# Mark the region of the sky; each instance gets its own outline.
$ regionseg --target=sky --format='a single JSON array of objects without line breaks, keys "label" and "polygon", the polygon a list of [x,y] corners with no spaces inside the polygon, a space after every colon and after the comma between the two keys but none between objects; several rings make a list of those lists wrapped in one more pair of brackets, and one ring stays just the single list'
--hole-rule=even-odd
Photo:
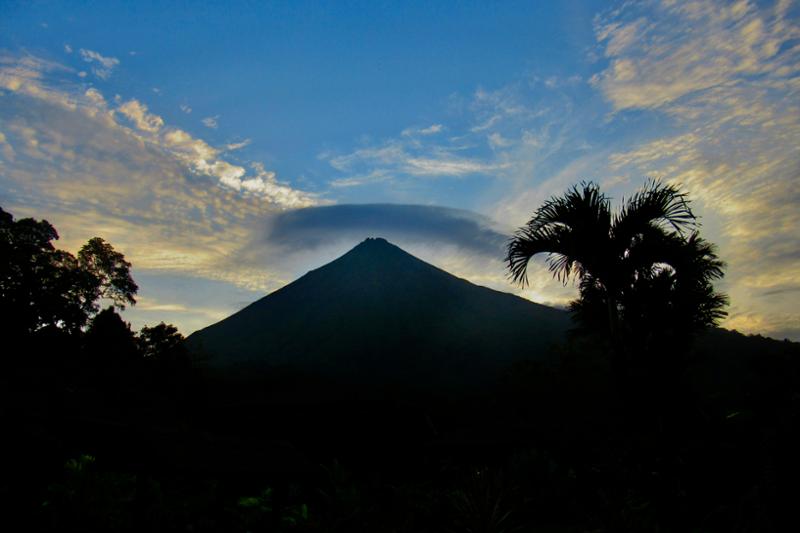
[{"label": "sky", "polygon": [[717,287],[732,298],[725,327],[800,341],[800,7],[793,1],[491,2],[173,2],[20,2],[0,0],[0,205],[16,217],[47,218],[60,233],[59,247],[75,252],[92,236],[103,237],[130,260],[140,289],[137,305],[123,312],[135,328],[171,321],[186,334],[210,324],[338,256],[367,237],[383,236],[415,255],[472,282],[552,305],[565,305],[578,291],[551,278],[541,258],[531,263],[529,288],[511,285],[503,261],[506,240],[544,200],[583,180],[595,180],[617,205],[651,177],[678,185],[689,194],[704,237],[716,244],[728,270]]}]

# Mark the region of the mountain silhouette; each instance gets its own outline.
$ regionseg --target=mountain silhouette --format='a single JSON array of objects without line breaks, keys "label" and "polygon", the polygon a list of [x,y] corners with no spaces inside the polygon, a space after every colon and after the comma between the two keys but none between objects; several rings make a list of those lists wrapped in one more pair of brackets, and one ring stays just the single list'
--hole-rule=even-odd
[{"label": "mountain silhouette", "polygon": [[189,348],[202,356],[208,367],[215,369],[288,369],[359,381],[406,383],[435,383],[465,384],[491,380],[515,361],[546,358],[551,346],[562,340],[571,323],[567,312],[534,303],[516,296],[475,285],[422,261],[381,238],[369,238],[339,258],[307,274],[223,320],[191,335],[187,340]]}]

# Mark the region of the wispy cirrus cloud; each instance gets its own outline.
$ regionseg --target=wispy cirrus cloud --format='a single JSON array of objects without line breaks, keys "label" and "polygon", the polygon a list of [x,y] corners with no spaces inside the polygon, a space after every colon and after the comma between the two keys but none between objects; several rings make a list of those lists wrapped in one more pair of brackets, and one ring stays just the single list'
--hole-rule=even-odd
[{"label": "wispy cirrus cloud", "polygon": [[239,150],[248,146],[252,143],[251,139],[245,139],[245,140],[238,142],[229,143],[224,146],[224,151],[229,152]]},{"label": "wispy cirrus cloud", "polygon": [[365,168],[381,168],[383,173],[392,173],[397,176],[401,175],[435,177],[457,177],[474,174],[491,172],[504,167],[502,163],[482,161],[478,159],[460,156],[454,148],[445,145],[425,146],[415,142],[410,142],[402,138],[388,140],[382,144],[358,149],[348,154],[333,156],[327,159],[334,169],[344,172],[349,172]]},{"label": "wispy cirrus cloud", "polygon": [[359,187],[365,185],[392,181],[392,176],[388,170],[374,170],[366,174],[360,175],[351,175],[345,178],[341,178],[335,179],[330,182],[330,186],[334,188],[338,188]]},{"label": "wispy cirrus cloud", "polygon": [[202,119],[201,121],[203,125],[211,129],[217,129],[218,127],[218,123],[219,115],[208,117]]},{"label": "wispy cirrus cloud", "polygon": [[[69,110],[80,110],[89,117],[104,116],[106,127],[119,128],[140,142],[156,148],[169,155],[192,172],[217,178],[220,184],[241,192],[256,194],[278,206],[295,208],[311,205],[317,202],[312,196],[278,182],[275,173],[264,169],[259,163],[252,163],[250,173],[245,167],[231,163],[221,158],[223,150],[217,148],[179,128],[165,126],[163,118],[149,111],[146,105],[135,99],[124,101],[120,98],[115,99],[116,107],[108,102],[96,88],[82,89],[75,84],[53,83],[43,78],[51,72],[71,72],[68,68],[29,56],[16,60],[7,56],[0,63],[0,86],[16,94],[63,107]],[[119,116],[125,118],[132,127],[128,127],[118,120]]]},{"label": "wispy cirrus cloud", "polygon": [[119,59],[112,57],[106,57],[95,51],[80,48],[79,52],[84,61],[92,64],[92,72],[99,78],[105,80],[110,77],[115,67],[117,67],[120,63]]},{"label": "wispy cirrus cloud", "polygon": [[[796,150],[800,132],[800,24],[790,15],[791,3],[781,0],[766,6],[748,2],[672,2],[629,6],[596,19],[597,36],[610,65],[591,79],[617,113],[642,109],[671,118],[674,132],[613,152],[608,161],[616,186],[624,188],[631,176],[654,175],[683,185],[700,204],[705,220],[729,265],[725,288],[732,295],[731,315],[725,325],[746,331],[795,336],[800,330],[800,314],[790,294],[800,286],[800,194],[800,153]],[[762,294],[772,293],[767,301]]]},{"label": "wispy cirrus cloud", "polygon": [[444,129],[444,125],[436,123],[438,124],[433,124],[427,127],[417,128],[407,128],[402,131],[401,135],[406,137],[413,136],[425,136],[434,135],[443,131]]},{"label": "wispy cirrus cloud", "polygon": [[[328,162],[332,168],[345,175],[329,182],[334,187],[352,187],[389,181],[408,181],[417,178],[459,178],[481,175],[494,178],[510,169],[514,165],[506,159],[506,150],[519,143],[530,133],[524,127],[545,113],[524,102],[520,94],[520,84],[493,90],[478,88],[462,106],[469,115],[470,126],[459,133],[440,123],[434,123],[429,126],[404,128],[396,137],[364,143],[361,147],[346,153],[325,152],[318,157]],[[513,137],[504,137],[506,131],[514,131]]]},{"label": "wispy cirrus cloud", "polygon": [[30,56],[18,58],[4,56],[0,62],[0,202],[16,216],[46,217],[59,228],[63,247],[74,250],[92,236],[99,235],[114,243],[134,264],[137,272],[173,272],[205,279],[217,280],[260,291],[274,288],[285,279],[256,266],[232,260],[246,246],[265,213],[317,204],[319,199],[277,181],[275,174],[256,161],[246,168],[223,159],[223,149],[170,125],[138,100],[106,99],[98,89],[77,85],[69,79],[74,70]]},{"label": "wispy cirrus cloud", "polygon": [[[493,89],[480,87],[466,96],[452,95],[450,115],[457,120],[458,126],[436,122],[429,126],[404,128],[397,136],[378,140],[362,141],[361,146],[347,153],[324,152],[320,157],[341,175],[328,182],[331,187],[342,189],[389,182],[404,187],[413,187],[418,194],[426,186],[423,179],[432,178],[471,179],[471,188],[479,188],[489,195],[487,199],[493,200],[504,193],[494,188],[529,188],[536,177],[530,174],[531,164],[544,169],[551,164],[548,160],[562,155],[568,129],[577,129],[574,113],[565,107],[567,98],[555,91],[543,98],[531,93],[529,75],[522,79]],[[584,143],[577,143],[571,150],[582,151]],[[574,88],[576,84],[564,81],[564,85]]]},{"label": "wispy cirrus cloud", "polygon": [[483,88],[476,90],[469,105],[470,110],[473,115],[474,124],[469,130],[474,133],[484,132],[498,126],[501,121],[511,119],[518,122],[524,122],[534,118],[543,111],[536,109],[525,102],[519,86],[513,83],[496,89],[490,90]]},{"label": "wispy cirrus cloud", "polygon": [[790,2],[779,0],[770,7],[762,8],[746,0],[739,0],[733,3],[705,1],[666,2],[627,7],[596,19],[596,34],[610,63],[609,68],[591,78],[591,82],[603,92],[617,110],[644,108],[666,108],[671,112],[686,112],[694,106],[685,107],[678,104],[682,98],[693,99],[710,90],[725,92],[741,84],[762,86],[781,85],[797,74],[798,40],[800,32],[795,22],[789,18]]}]

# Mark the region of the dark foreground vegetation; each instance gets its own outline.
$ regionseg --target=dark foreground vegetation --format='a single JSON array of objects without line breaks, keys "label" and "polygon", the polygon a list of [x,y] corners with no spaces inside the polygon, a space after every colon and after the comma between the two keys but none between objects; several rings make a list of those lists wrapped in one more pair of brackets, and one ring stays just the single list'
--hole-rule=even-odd
[{"label": "dark foreground vegetation", "polygon": [[[800,345],[713,328],[726,302],[709,284],[723,273],[714,252],[689,226],[694,217],[679,192],[653,184],[619,214],[607,213],[608,203],[591,184],[548,203],[516,237],[509,250],[512,272],[522,281],[529,257],[551,251],[555,273],[580,276],[581,297],[573,306],[577,329],[543,361],[526,361],[525,353],[491,386],[449,388],[389,386],[366,375],[345,385],[328,375],[284,369],[211,370],[187,351],[179,333],[166,323],[134,333],[114,309],[135,303],[136,287],[124,258],[100,239],[92,239],[76,258],[54,248],[55,230],[44,221],[16,220],[0,210],[0,303],[3,349],[0,383],[3,468],[0,489],[5,530],[48,531],[304,531],[378,532],[781,531],[794,521],[800,435]],[[101,300],[114,305],[100,312]]]}]

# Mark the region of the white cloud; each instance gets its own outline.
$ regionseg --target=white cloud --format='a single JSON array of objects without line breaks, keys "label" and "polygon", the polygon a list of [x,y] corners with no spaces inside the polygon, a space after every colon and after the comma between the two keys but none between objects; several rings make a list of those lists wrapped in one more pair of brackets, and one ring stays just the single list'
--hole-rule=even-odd
[{"label": "white cloud", "polygon": [[404,129],[401,133],[401,135],[406,136],[413,136],[418,135],[425,136],[434,135],[443,131],[444,127],[442,124],[433,124],[424,128],[410,128]]},{"label": "white cloud", "polygon": [[[486,162],[456,155],[452,148],[444,146],[424,146],[416,142],[393,139],[381,145],[359,149],[349,154],[328,157],[329,165],[342,172],[352,172],[366,166],[372,170],[365,174],[374,177],[378,171],[382,176],[386,174],[435,177],[457,177],[473,174],[492,172],[507,166],[503,163]],[[374,179],[366,180],[362,178],[358,179],[352,178],[336,181],[338,187],[344,183],[348,186],[374,182]]]},{"label": "white cloud", "polygon": [[505,148],[513,144],[513,141],[504,137],[501,133],[497,132],[492,132],[487,138],[489,145],[494,149]]},{"label": "white cloud", "polygon": [[107,107],[107,103],[101,92],[94,88],[88,88],[84,94],[87,100],[98,110],[105,110]]},{"label": "white cloud", "polygon": [[[190,315],[201,315],[205,323],[218,321],[223,319],[231,313],[231,309],[223,309],[207,307],[200,307],[196,305],[190,305],[172,302],[165,302],[151,296],[137,296],[137,303],[135,308],[136,314],[145,313],[152,313],[160,323],[163,319],[163,315],[175,313],[181,316]],[[187,335],[191,331],[183,330]]]},{"label": "white cloud", "polygon": [[531,120],[541,113],[541,110],[534,110],[524,102],[525,91],[516,83],[493,90],[479,89],[473,94],[470,108],[477,123],[469,130],[474,133],[482,132],[490,129],[505,121],[526,121]]},{"label": "white cloud", "polygon": [[375,170],[368,174],[351,176],[344,178],[335,179],[330,183],[330,187],[339,188],[355,187],[385,182],[391,180],[391,176],[387,171],[379,170]]},{"label": "white cloud", "polygon": [[[0,58],[0,86],[14,93],[20,94],[70,110],[80,110],[92,117],[102,117],[108,127],[117,129],[136,139],[138,143],[160,150],[194,173],[216,178],[221,185],[262,198],[282,208],[292,208],[312,205],[318,202],[312,196],[278,182],[273,172],[267,171],[258,163],[253,164],[251,174],[242,166],[232,164],[219,157],[222,151],[183,130],[166,126],[163,118],[150,112],[145,104],[135,99],[124,101],[118,95],[113,99],[119,106],[109,111],[107,101],[97,89],[91,88],[81,93],[74,87],[52,85],[44,80],[50,72],[68,70],[59,65],[46,62],[30,56],[19,59],[8,57]],[[124,117],[132,123],[135,129],[129,129],[115,119],[117,115]],[[227,146],[227,150],[242,148],[246,142]]]},{"label": "white cloud", "polygon": [[[770,80],[780,80],[797,73],[797,58],[800,48],[794,42],[800,35],[798,27],[787,18],[788,2],[779,1],[770,9],[760,9],[746,0],[731,4],[726,2],[668,2],[629,7],[610,20],[600,16],[595,23],[598,41],[605,44],[605,54],[610,60],[610,68],[592,77],[592,83],[602,91],[617,110],[636,108],[659,108],[674,103],[685,97],[694,97],[699,93],[739,83],[748,83],[760,76]],[[655,13],[640,13],[645,7],[652,7]],[[657,24],[648,22],[644,16],[659,20]]]},{"label": "white cloud", "polygon": [[[746,331],[778,334],[788,331],[800,332],[800,313],[789,293],[800,288],[800,179],[800,155],[796,150],[800,132],[800,102],[796,97],[800,84],[800,25],[788,16],[789,3],[781,1],[766,7],[740,0],[734,3],[710,2],[678,2],[628,6],[619,13],[597,20],[597,35],[611,64],[592,80],[619,114],[629,109],[653,110],[671,117],[673,133],[615,151],[608,161],[614,184],[637,183],[642,175],[657,176],[682,185],[699,203],[711,240],[719,242],[721,255],[729,263],[723,287],[732,297],[731,315],[726,325]],[[759,296],[765,292],[773,294],[768,300]]]},{"label": "white cloud", "polygon": [[461,176],[471,174],[491,172],[508,166],[504,164],[486,163],[480,161],[453,157],[446,155],[443,157],[413,157],[407,158],[404,162],[404,167],[405,171],[412,175],[429,176]]},{"label": "white cloud", "polygon": [[165,319],[189,333],[237,309],[223,298],[218,312],[203,312],[204,291],[214,288],[215,295],[241,294],[236,301],[251,300],[292,280],[281,260],[258,242],[265,214],[320,201],[277,181],[275,174],[257,164],[245,169],[220,159],[220,149],[166,124],[156,133],[122,122],[123,115],[116,108],[128,102],[106,99],[98,89],[55,83],[55,70],[48,71],[45,63],[28,60],[22,66],[0,58],[0,168],[0,192],[4,208],[18,217],[46,218],[60,230],[59,248],[75,251],[93,235],[107,239],[134,264],[134,276],[141,285],[142,304],[125,312],[137,325]]},{"label": "white cloud", "polygon": [[73,51],[72,47],[68,44],[64,44],[64,51],[69,54],[71,54]]},{"label": "white cloud", "polygon": [[251,139],[246,139],[239,142],[226,144],[223,150],[228,151],[234,151],[242,149],[251,144]]},{"label": "white cloud", "polygon": [[571,75],[567,77],[563,77],[552,75],[542,79],[540,76],[534,76],[531,81],[531,85],[534,86],[540,82],[548,89],[556,89],[574,86],[580,84],[583,80],[582,76],[578,75]]},{"label": "white cloud", "polygon": [[120,64],[120,61],[116,58],[103,56],[99,53],[94,51],[81,48],[79,51],[84,61],[93,64],[92,71],[96,76],[104,80],[109,78],[114,68]]},{"label": "white cloud", "polygon": [[189,106],[185,104],[181,104],[180,106],[180,110],[187,114],[191,114],[192,110],[193,109]]},{"label": "white cloud", "polygon": [[164,125],[163,119],[159,116],[149,113],[146,105],[132,98],[117,108],[117,111],[129,119],[139,130],[151,133],[157,133]]},{"label": "white cloud", "polygon": [[201,122],[207,127],[212,129],[216,129],[218,127],[218,123],[219,115],[215,115],[217,116],[203,118]]}]

